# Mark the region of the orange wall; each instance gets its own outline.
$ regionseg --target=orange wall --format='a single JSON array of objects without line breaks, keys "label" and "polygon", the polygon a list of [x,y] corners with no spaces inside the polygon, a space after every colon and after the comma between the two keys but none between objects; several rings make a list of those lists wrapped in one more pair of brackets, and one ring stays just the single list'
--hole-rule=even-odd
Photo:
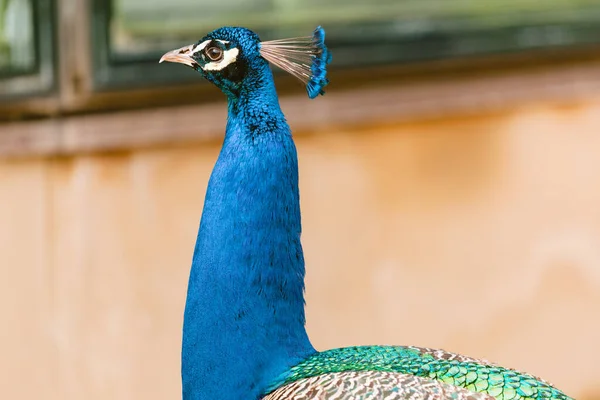
[{"label": "orange wall", "polygon": [[[542,376],[578,399],[600,398],[600,139],[600,98],[577,104],[524,104],[518,111],[362,128],[340,128],[298,135],[307,276],[308,330],[317,348],[369,343],[406,344],[443,348],[485,358]],[[0,398],[114,400],[178,398],[180,390],[179,371],[180,334],[187,276],[207,179],[219,149],[218,142],[179,147],[71,157],[0,161],[0,283],[0,312],[3,317],[0,372]]]}]

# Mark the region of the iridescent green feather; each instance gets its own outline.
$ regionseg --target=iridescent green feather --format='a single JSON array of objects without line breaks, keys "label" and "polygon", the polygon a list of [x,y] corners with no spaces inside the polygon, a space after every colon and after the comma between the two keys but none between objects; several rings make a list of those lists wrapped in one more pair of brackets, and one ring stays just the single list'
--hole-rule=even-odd
[{"label": "iridescent green feather", "polygon": [[478,360],[439,350],[414,347],[388,346],[363,346],[334,349],[316,354],[295,366],[271,387],[275,388],[302,379],[324,374],[351,371],[377,371],[394,372],[434,379],[475,392],[486,393],[500,400],[573,400],[562,392],[546,382],[531,375],[495,365],[483,360]]}]

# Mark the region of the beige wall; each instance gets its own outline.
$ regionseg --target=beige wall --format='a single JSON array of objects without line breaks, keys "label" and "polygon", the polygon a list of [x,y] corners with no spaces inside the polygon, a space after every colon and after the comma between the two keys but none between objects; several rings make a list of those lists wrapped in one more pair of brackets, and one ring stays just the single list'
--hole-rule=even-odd
[{"label": "beige wall", "polygon": [[[443,348],[485,358],[540,375],[579,399],[600,398],[600,141],[600,98],[577,104],[531,104],[498,114],[357,128],[337,128],[298,135],[307,276],[308,329],[317,348],[369,343],[408,344]],[[0,161],[0,311],[3,323],[0,345],[0,399],[173,399],[179,396],[179,355],[181,320],[187,276],[207,179],[220,144],[207,143],[182,147],[71,157]]]}]

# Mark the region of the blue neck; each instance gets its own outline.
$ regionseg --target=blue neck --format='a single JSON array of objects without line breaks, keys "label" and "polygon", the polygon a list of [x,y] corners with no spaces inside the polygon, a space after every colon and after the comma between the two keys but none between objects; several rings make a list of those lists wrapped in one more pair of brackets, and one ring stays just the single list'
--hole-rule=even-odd
[{"label": "blue neck", "polygon": [[301,226],[299,200],[297,155],[289,128],[279,107],[271,72],[266,64],[248,77],[238,94],[229,96],[229,114],[224,144],[209,182],[190,275],[184,321],[182,359],[183,400],[214,399],[258,399],[274,378],[315,351],[310,343],[305,330],[304,297],[304,261],[300,238]]}]

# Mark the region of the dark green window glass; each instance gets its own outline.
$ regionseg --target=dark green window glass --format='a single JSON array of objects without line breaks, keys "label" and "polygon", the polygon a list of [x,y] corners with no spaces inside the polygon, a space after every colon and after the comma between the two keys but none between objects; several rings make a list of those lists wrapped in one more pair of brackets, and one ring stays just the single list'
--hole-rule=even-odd
[{"label": "dark green window glass", "polygon": [[[96,0],[104,15],[97,33],[103,35],[100,42],[108,46],[100,61],[125,68],[126,63],[152,63],[164,51],[196,41],[206,32],[222,25],[241,25],[256,30],[263,39],[281,38],[309,34],[317,24],[327,29],[328,43],[334,53],[334,67],[347,67],[477,55],[542,48],[550,48],[600,43],[600,2],[596,0],[430,0],[241,0],[111,0],[109,8],[104,1]],[[164,79],[174,79],[170,69],[163,69],[163,73],[151,66],[152,75]],[[126,78],[135,80],[135,74],[130,72]]]},{"label": "dark green window glass", "polygon": [[51,90],[54,80],[54,60],[52,23],[53,19],[52,4],[50,0],[0,0],[0,98],[12,98],[16,96],[36,94]]},{"label": "dark green window glass", "polygon": [[4,75],[21,73],[30,71],[36,66],[34,24],[32,4],[30,0],[0,0],[0,70]]}]

